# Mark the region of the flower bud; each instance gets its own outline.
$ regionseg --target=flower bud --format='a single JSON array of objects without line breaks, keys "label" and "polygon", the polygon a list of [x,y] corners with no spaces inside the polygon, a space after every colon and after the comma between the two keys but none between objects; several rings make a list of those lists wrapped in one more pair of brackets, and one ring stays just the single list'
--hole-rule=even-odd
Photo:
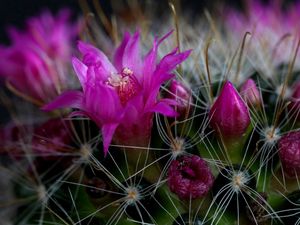
[{"label": "flower bud", "polygon": [[216,100],[211,109],[209,113],[211,119],[210,124],[216,132],[217,131],[225,139],[239,137],[243,135],[248,127],[250,123],[250,115],[247,106],[234,87],[228,80],[224,85],[222,90],[219,96]]},{"label": "flower bud", "polygon": [[242,86],[240,90],[241,97],[242,97],[249,107],[256,107],[260,106],[262,102],[261,99],[259,91],[253,79],[248,79]]},{"label": "flower bud", "polygon": [[191,107],[190,103],[192,102],[192,95],[190,90],[185,86],[184,86],[182,82],[176,80],[172,80],[170,85],[169,88],[170,93],[168,97],[177,101],[178,105],[176,105],[176,111],[178,112],[179,116],[179,118],[185,118],[191,109],[190,107]]},{"label": "flower bud", "polygon": [[294,177],[297,173],[299,176],[300,172],[300,131],[294,131],[282,136],[278,142],[279,151],[279,155],[283,169],[286,174],[291,177]]},{"label": "flower bud", "polygon": [[205,196],[212,187],[214,178],[212,174],[210,169],[204,160],[198,156],[194,155],[192,156],[182,156],[177,159],[172,161],[168,173],[168,185],[171,191],[178,195],[179,199],[194,199]]}]

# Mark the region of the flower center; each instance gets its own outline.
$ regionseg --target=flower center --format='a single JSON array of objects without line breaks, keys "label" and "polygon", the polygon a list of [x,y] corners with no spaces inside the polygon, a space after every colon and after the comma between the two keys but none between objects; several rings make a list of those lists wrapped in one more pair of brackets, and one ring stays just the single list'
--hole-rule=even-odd
[{"label": "flower center", "polygon": [[139,89],[139,84],[133,73],[133,71],[128,68],[123,68],[122,72],[115,74],[113,72],[109,78],[108,77],[107,84],[115,88],[119,96],[120,100],[123,105],[129,100],[136,95]]}]

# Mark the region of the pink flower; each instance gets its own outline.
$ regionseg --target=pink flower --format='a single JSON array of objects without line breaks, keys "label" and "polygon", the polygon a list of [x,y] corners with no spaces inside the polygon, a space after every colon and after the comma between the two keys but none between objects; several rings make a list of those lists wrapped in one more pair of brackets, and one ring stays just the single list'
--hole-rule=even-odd
[{"label": "pink flower", "polygon": [[247,79],[245,83],[244,83],[240,89],[240,93],[242,97],[248,105],[250,107],[258,107],[262,103],[259,91],[256,85],[254,80],[252,79]]},{"label": "pink flower", "polygon": [[182,156],[177,159],[172,161],[168,173],[168,185],[171,191],[177,194],[180,199],[194,199],[205,196],[211,188],[213,184],[214,178],[210,170],[205,161],[198,156],[194,155],[192,156]]},{"label": "pink flower", "polygon": [[51,100],[59,95],[65,84],[68,79],[66,76],[69,62],[72,52],[72,42],[77,35],[79,30],[79,25],[69,23],[70,18],[70,14],[68,10],[63,10],[55,17],[48,11],[42,13],[39,17],[30,18],[27,22],[26,30],[22,31],[12,28],[8,29],[11,40],[11,46],[0,46],[0,77],[4,77],[17,91],[30,98],[42,103]]},{"label": "pink flower", "polygon": [[298,174],[299,176],[300,170],[300,131],[296,131],[288,133],[287,134],[280,138],[279,143],[278,141],[279,151],[279,155],[281,162],[281,163],[286,174],[290,176],[290,177],[294,177]]},{"label": "pink flower", "polygon": [[104,151],[106,154],[113,137],[115,142],[119,144],[128,145],[143,146],[147,145],[150,137],[152,125],[153,113],[157,112],[167,116],[176,116],[176,113],[171,106],[177,103],[173,100],[169,99],[158,99],[160,87],[163,83],[173,77],[172,70],[189,56],[190,52],[177,53],[177,49],[165,56],[157,64],[157,53],[159,44],[170,35],[170,33],[159,40],[154,41],[153,47],[143,60],[140,51],[140,35],[138,31],[132,36],[128,33],[126,33],[122,42],[116,50],[114,54],[113,65],[109,60],[100,50],[86,43],[79,42],[78,47],[83,56],[83,59],[73,58],[73,67],[80,81],[83,91],[69,91],[64,93],[51,103],[44,107],[45,110],[51,110],[68,107],[74,108],[80,110],[70,114],[73,116],[81,115],[86,116],[93,120],[101,129],[103,139]]},{"label": "pink flower", "polygon": [[229,81],[226,81],[220,94],[210,110],[209,114],[211,119],[210,123],[214,130],[220,134],[224,139],[230,138],[234,138],[242,136],[244,134],[250,123],[250,115],[247,106],[234,87]]}]

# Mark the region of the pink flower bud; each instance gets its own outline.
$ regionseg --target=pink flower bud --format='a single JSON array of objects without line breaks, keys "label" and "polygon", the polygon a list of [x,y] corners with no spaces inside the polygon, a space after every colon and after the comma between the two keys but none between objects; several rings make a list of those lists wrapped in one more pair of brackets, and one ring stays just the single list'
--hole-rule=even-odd
[{"label": "pink flower bud", "polygon": [[262,103],[259,91],[256,85],[254,80],[252,79],[248,79],[242,86],[240,90],[240,93],[242,97],[249,107],[256,107],[260,105]]},{"label": "pink flower bud", "polygon": [[178,105],[176,105],[176,110],[178,113],[180,118],[184,118],[189,111],[191,110],[190,107],[191,107],[190,103],[192,102],[192,98],[191,91],[179,81],[175,80],[172,80],[170,85],[169,90],[171,92],[168,97],[177,101]]},{"label": "pink flower bud", "polygon": [[205,161],[198,156],[195,155],[191,156],[184,156],[172,161],[168,173],[168,185],[171,191],[178,195],[180,199],[190,199],[190,198],[194,199],[205,196],[211,188],[213,184],[214,178],[208,166]]},{"label": "pink flower bud", "polygon": [[288,176],[293,177],[297,174],[300,175],[300,131],[295,131],[287,134],[282,137],[281,138],[278,143],[279,151],[279,155],[281,162],[284,171]]},{"label": "pink flower bud", "polygon": [[211,119],[210,124],[216,132],[217,131],[224,139],[239,137],[243,135],[248,127],[250,123],[250,115],[247,106],[234,87],[228,80],[224,85],[222,90],[219,96],[216,100],[211,109],[209,113]]}]

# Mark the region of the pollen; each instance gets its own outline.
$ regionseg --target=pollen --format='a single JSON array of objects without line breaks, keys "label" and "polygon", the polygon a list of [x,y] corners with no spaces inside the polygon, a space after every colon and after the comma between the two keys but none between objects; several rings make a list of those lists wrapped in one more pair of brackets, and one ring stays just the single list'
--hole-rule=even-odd
[{"label": "pollen", "polygon": [[126,67],[124,69],[123,67],[122,74],[123,74],[128,76],[133,75],[133,71]]}]

